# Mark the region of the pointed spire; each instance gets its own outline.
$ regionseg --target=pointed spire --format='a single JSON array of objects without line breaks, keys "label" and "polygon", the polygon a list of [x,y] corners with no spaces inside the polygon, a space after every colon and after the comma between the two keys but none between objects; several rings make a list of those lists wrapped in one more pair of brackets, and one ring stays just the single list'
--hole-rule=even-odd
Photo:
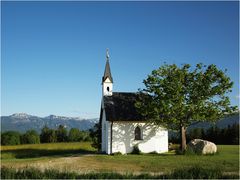
[{"label": "pointed spire", "polygon": [[109,60],[109,56],[110,58],[109,53],[109,49],[107,48],[106,52],[106,56],[107,60]]},{"label": "pointed spire", "polygon": [[109,79],[113,84],[113,79],[111,74],[109,60],[109,51],[107,48],[106,55],[106,63],[105,68],[104,75],[102,79],[102,82],[104,82],[108,77]]}]

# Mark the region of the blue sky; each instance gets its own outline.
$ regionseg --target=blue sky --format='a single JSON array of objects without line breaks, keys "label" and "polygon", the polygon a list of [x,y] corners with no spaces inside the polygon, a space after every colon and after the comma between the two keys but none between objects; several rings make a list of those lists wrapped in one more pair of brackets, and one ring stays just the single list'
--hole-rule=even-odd
[{"label": "blue sky", "polygon": [[98,117],[100,112],[101,90],[101,78],[104,72],[106,47],[110,49],[110,64],[114,82],[113,91],[133,92],[143,87],[142,81],[152,70],[157,68],[165,62],[170,64],[175,63],[179,65],[184,63],[195,64],[201,62],[205,64],[215,64],[221,69],[228,69],[228,74],[234,82],[233,92],[229,95],[233,105],[238,105],[239,89],[239,45],[238,2],[2,2],[1,49],[1,112],[3,116],[18,112],[23,112],[35,115],[44,116],[51,114],[89,118]]}]

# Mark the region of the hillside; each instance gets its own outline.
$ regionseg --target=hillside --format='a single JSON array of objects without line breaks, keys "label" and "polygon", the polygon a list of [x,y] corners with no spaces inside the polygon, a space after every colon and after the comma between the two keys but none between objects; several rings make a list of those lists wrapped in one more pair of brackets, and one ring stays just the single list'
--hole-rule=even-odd
[{"label": "hillside", "polygon": [[92,119],[81,119],[77,117],[67,117],[51,115],[46,117],[41,117],[30,115],[23,113],[18,113],[8,116],[1,116],[1,131],[4,132],[4,131],[13,130],[21,132],[25,132],[26,130],[33,129],[39,132],[40,132],[42,128],[46,125],[50,128],[56,129],[59,125],[64,125],[68,130],[72,128],[77,128],[81,130],[87,130],[93,127],[96,122],[98,122],[98,118]]},{"label": "hillside", "polygon": [[190,130],[196,128],[202,128],[206,130],[206,129],[210,128],[210,127],[215,125],[219,128],[222,129],[228,127],[228,125],[239,124],[239,114],[233,114],[235,115],[228,116],[218,121],[214,124],[215,123],[203,122],[199,122],[193,123],[190,127],[189,125],[188,130]]}]

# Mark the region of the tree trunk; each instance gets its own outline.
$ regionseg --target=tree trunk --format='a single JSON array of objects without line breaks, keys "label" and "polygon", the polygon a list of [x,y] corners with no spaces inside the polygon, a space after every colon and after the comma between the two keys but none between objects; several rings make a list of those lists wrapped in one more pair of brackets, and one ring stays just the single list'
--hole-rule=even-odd
[{"label": "tree trunk", "polygon": [[182,126],[181,124],[181,129],[180,133],[182,134],[180,134],[181,140],[181,144],[180,148],[183,153],[186,149],[186,129],[183,124]]}]

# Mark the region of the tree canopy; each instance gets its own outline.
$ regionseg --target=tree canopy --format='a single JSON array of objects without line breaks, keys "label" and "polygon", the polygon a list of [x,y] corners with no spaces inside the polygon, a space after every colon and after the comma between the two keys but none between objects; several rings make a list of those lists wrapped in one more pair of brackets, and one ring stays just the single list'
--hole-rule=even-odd
[{"label": "tree canopy", "polygon": [[56,129],[57,142],[66,142],[68,137],[67,136],[67,130],[63,125],[59,125],[57,131]]},{"label": "tree canopy", "polygon": [[182,150],[186,150],[186,128],[192,123],[198,121],[216,121],[225,115],[234,111],[236,107],[231,107],[229,98],[226,94],[232,90],[233,83],[226,74],[226,71],[219,70],[215,65],[209,65],[197,64],[193,69],[189,64],[185,64],[179,67],[175,64],[170,65],[166,64],[155,70],[143,81],[145,88],[140,90],[139,101],[135,104],[141,114],[145,116],[151,122],[175,130],[179,130],[181,133],[181,144]]},{"label": "tree canopy", "polygon": [[1,133],[1,145],[16,145],[20,144],[20,133],[15,131],[9,131]]},{"label": "tree canopy", "polygon": [[40,142],[40,138],[38,133],[34,130],[29,130],[21,136],[21,144],[39,144]]}]

